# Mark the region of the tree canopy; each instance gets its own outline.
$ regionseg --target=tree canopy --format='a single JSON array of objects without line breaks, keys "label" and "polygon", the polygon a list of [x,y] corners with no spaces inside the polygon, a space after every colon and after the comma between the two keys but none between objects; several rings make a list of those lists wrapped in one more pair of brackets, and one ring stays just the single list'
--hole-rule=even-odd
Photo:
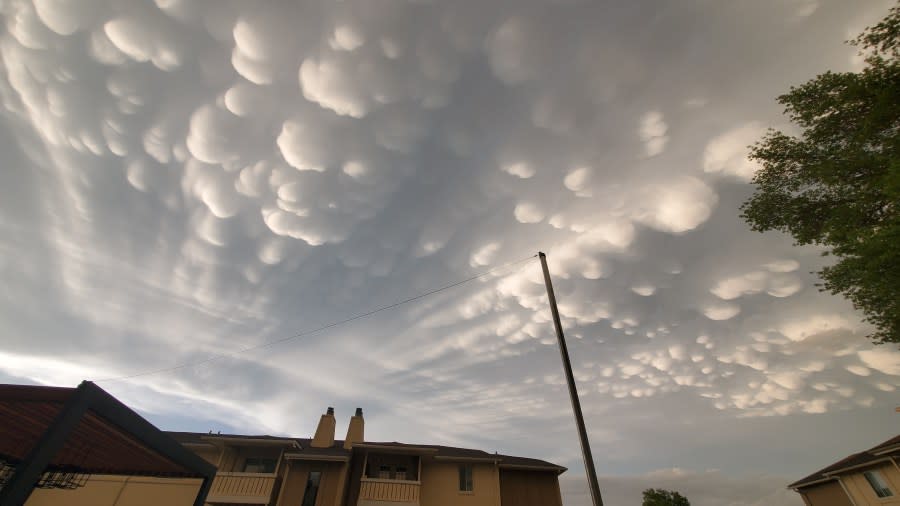
[{"label": "tree canopy", "polygon": [[661,489],[648,489],[643,491],[643,499],[642,506],[690,506],[690,502],[678,492]]},{"label": "tree canopy", "polygon": [[791,121],[799,127],[799,136],[772,129],[751,148],[750,158],[760,162],[761,167],[754,177],[755,192],[741,207],[743,217],[755,231],[777,230],[791,234],[799,245],[814,244],[826,247],[825,255],[834,255],[836,262],[820,271],[821,289],[846,296],[875,328],[869,338],[878,343],[900,343],[900,6],[895,6],[881,22],[867,29],[849,44],[858,47],[865,63],[860,72],[826,72],[778,97]]}]

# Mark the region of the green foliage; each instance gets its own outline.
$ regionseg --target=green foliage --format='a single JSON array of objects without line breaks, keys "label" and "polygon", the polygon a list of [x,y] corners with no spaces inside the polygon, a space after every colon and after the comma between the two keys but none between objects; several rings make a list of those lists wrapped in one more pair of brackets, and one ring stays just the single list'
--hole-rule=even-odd
[{"label": "green foliage", "polygon": [[755,231],[777,230],[791,234],[798,244],[824,245],[837,262],[819,272],[823,282],[821,289],[846,296],[877,329],[868,337],[877,343],[900,343],[900,50],[900,6],[895,6],[880,24],[868,28],[850,44],[857,46],[865,57],[865,67],[858,73],[824,73],[777,98],[790,120],[801,128],[799,137],[771,129],[761,141],[751,147],[751,158],[760,162],[761,168],[754,177],[755,193],[742,206],[742,216]]},{"label": "green foliage", "polygon": [[686,498],[676,491],[671,491],[660,489],[648,489],[643,491],[643,499],[642,506],[690,506],[690,502]]}]

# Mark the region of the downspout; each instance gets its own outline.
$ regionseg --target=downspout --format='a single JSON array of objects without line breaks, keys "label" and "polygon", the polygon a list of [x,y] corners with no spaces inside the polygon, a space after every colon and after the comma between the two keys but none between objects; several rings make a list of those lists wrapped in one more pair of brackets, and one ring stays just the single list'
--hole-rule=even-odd
[{"label": "downspout", "polygon": [[847,496],[853,506],[857,506],[856,502],[854,498],[850,493],[848,489],[841,479],[840,477],[836,477],[843,490]]}]

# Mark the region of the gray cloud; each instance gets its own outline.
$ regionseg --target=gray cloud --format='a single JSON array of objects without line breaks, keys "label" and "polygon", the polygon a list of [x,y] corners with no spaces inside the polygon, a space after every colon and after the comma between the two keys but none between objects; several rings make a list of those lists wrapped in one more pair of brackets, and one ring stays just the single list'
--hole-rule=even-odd
[{"label": "gray cloud", "polygon": [[[617,5],[576,1],[255,3],[237,1],[89,2],[74,10],[59,2],[0,2],[7,28],[0,38],[3,170],[0,174],[0,248],[2,375],[39,383],[72,384],[83,378],[116,377],[225,355],[208,363],[102,385],[171,428],[219,422],[228,430],[308,434],[322,406],[335,405],[342,413],[364,403],[374,439],[445,442],[544,457],[576,468],[579,461],[540,273],[534,261],[346,326],[246,353],[232,352],[289,336],[441,286],[542,250],[547,251],[586,413],[602,469],[613,475],[683,467],[681,477],[706,483],[719,476],[704,472],[802,474],[839,455],[809,452],[799,442],[808,424],[823,427],[822,438],[845,434],[838,421],[890,435],[884,416],[900,386],[900,352],[868,345],[860,318],[845,301],[817,292],[813,272],[825,261],[816,248],[797,248],[783,235],[750,233],[736,208],[750,193],[746,148],[767,124],[785,124],[773,96],[825,69],[850,69],[860,64],[841,41],[885,12],[885,1],[853,6],[844,2],[772,1],[718,5],[695,1],[671,7],[648,1]],[[768,477],[765,487],[722,496],[739,505],[777,496]],[[746,434],[773,441],[767,449],[794,452],[774,466]],[[184,418],[185,406],[204,416]]]},{"label": "gray cloud", "polygon": [[[783,478],[765,475],[750,475],[738,477],[728,477],[717,471],[692,472],[674,468],[655,471],[643,475],[628,477],[604,477],[600,479],[601,493],[605,504],[614,504],[626,506],[637,506],[641,504],[643,491],[650,488],[660,488],[668,490],[676,490],[687,498],[693,506],[799,506],[803,503],[798,494],[784,488]],[[563,478],[560,483],[567,505],[578,506],[591,504],[590,495],[583,480],[572,478]]]}]

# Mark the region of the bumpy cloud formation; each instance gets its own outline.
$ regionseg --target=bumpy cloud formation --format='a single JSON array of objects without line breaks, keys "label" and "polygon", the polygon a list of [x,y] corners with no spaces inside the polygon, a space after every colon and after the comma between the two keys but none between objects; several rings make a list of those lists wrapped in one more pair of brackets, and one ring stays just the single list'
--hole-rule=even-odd
[{"label": "bumpy cloud formation", "polygon": [[[9,289],[0,306],[11,336],[0,373],[36,382],[69,383],[227,355],[212,363],[110,385],[155,415],[173,418],[184,401],[246,430],[303,433],[315,422],[309,407],[369,401],[382,437],[481,445],[476,433],[511,446],[503,450],[577,463],[577,450],[560,428],[566,405],[542,276],[535,260],[502,268],[508,261],[547,251],[588,420],[600,427],[593,436],[609,445],[608,459],[634,469],[650,466],[631,427],[662,405],[696,425],[761,416],[828,416],[886,406],[900,385],[897,351],[868,346],[859,317],[844,301],[817,292],[811,272],[823,265],[819,250],[794,247],[786,237],[750,233],[736,211],[758,166],[746,159],[747,147],[781,118],[772,96],[822,69],[847,66],[851,50],[840,45],[848,18],[856,25],[880,13],[806,1],[735,4],[710,13],[703,2],[605,9],[586,1],[319,2],[215,0],[89,1],[10,0],[0,3],[7,30],[1,35],[4,171],[0,181],[0,278]],[[248,354],[233,351],[290,335],[466,278],[488,268],[492,274],[353,325]],[[775,48],[772,41],[817,40],[817,44]],[[600,424],[611,411],[621,414],[615,427]],[[789,62],[758,55],[790,54]]]}]

